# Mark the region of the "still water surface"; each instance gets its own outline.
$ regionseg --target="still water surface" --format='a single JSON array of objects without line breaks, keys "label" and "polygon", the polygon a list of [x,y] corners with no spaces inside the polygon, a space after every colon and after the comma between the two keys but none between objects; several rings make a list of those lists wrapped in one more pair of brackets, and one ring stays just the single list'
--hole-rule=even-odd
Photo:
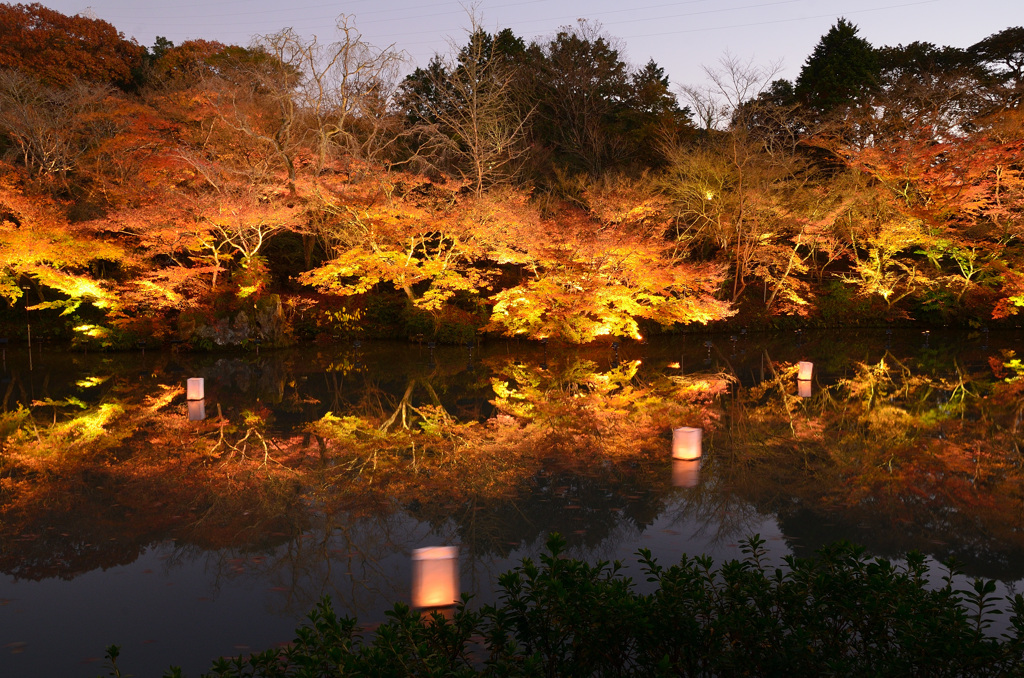
[{"label": "still water surface", "polygon": [[[0,677],[105,675],[102,656],[107,644],[121,645],[121,669],[139,676],[158,676],[172,663],[197,676],[215,657],[263,649],[291,640],[294,627],[323,594],[371,630],[394,601],[409,601],[413,548],[446,544],[460,546],[460,585],[480,602],[493,602],[497,575],[542,550],[549,531],[565,534],[573,557],[634,562],[637,548],[649,548],[662,563],[705,552],[719,561],[740,556],[740,540],[756,533],[767,539],[772,558],[810,554],[824,542],[847,537],[888,558],[917,548],[938,561],[956,555],[969,575],[997,578],[1003,595],[1024,586],[1024,494],[1011,488],[1021,460],[1020,400],[1000,390],[1016,373],[1002,373],[1024,336],[1017,332],[972,333],[852,331],[842,333],[693,335],[569,350],[500,341],[470,348],[378,343],[237,355],[71,354],[43,346],[30,355],[8,346],[3,359],[3,413],[32,406],[34,419],[58,421],[74,409],[89,412],[105,403],[138,401],[197,376],[205,378],[207,418],[238,422],[259,411],[271,456],[288,441],[304,437],[304,427],[326,415],[366,412],[370,400],[386,413],[404,402],[441,407],[459,421],[488,422],[508,408],[495,389],[512,374],[549,374],[585,365],[588,373],[573,383],[594,383],[622,365],[635,365],[631,381],[639,386],[665,377],[727,375],[728,388],[709,399],[704,457],[698,477],[673,476],[668,427],[652,444],[665,455],[619,461],[594,457],[593,465],[548,458],[505,491],[409,489],[390,501],[326,501],[329,491],[360,497],[362,474],[349,486],[296,494],[293,503],[269,510],[256,499],[236,501],[229,520],[206,506],[189,508],[157,495],[139,499],[110,492],[111,477],[95,473],[74,487],[83,496],[40,504],[39,514],[0,515]],[[810,398],[799,398],[794,367],[800,359],[815,363]],[[186,420],[183,392],[170,405]]]}]

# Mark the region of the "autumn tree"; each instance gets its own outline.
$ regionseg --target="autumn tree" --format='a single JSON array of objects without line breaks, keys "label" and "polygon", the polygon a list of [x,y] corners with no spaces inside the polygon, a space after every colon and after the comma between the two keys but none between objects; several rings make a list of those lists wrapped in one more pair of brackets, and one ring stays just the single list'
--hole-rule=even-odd
[{"label": "autumn tree", "polygon": [[915,42],[905,46],[885,47],[878,50],[880,88],[868,100],[874,111],[864,110],[858,123],[864,127],[864,137],[874,135],[883,139],[904,138],[915,128],[930,127],[936,139],[948,138],[967,129],[988,106],[980,71],[972,66],[963,50],[947,47],[938,47],[930,43]]},{"label": "autumn tree", "polygon": [[389,123],[393,84],[403,57],[391,46],[381,49],[366,42],[354,25],[351,16],[341,15],[336,20],[338,41],[322,45],[315,36],[307,40],[291,29],[260,38],[259,45],[296,78],[273,81],[283,90],[272,92],[279,97],[291,97],[297,106],[316,157],[315,170],[321,171],[333,156],[377,159],[383,151],[396,142],[399,133]]},{"label": "autumn tree", "polygon": [[678,142],[665,146],[668,166],[660,182],[675,211],[673,238],[686,249],[705,258],[716,254],[729,262],[731,282],[729,300],[737,302],[753,279],[761,280],[765,306],[771,311],[780,301],[786,312],[807,313],[808,294],[798,275],[806,272],[807,229],[828,220],[834,208],[830,197],[810,189],[814,168],[798,149],[799,129],[788,123],[794,107],[778,105],[761,95],[770,89],[776,69],[753,66],[727,54],[716,68],[706,68],[709,86],[683,90],[705,124],[719,124],[723,129],[706,129],[696,143]]},{"label": "autumn tree", "polygon": [[185,41],[178,45],[158,36],[156,43],[148,52],[145,81],[148,89],[150,97],[154,91],[178,90],[201,86],[204,80],[216,76],[218,63],[226,59],[229,53],[228,46],[220,42],[197,39]]},{"label": "autumn tree", "polygon": [[113,85],[125,89],[133,87],[134,71],[139,67],[145,50],[132,40],[128,40],[108,22],[80,15],[66,16],[39,3],[25,4],[5,4],[0,4],[0,68],[19,70],[40,80],[46,87],[69,87],[80,81],[105,85]]},{"label": "autumn tree", "polygon": [[78,82],[66,88],[49,88],[34,78],[18,71],[0,70],[0,131],[16,149],[19,160],[34,176],[62,181],[74,169],[87,148],[88,138],[83,128],[87,121],[87,114],[103,107],[107,93],[105,89]]},{"label": "autumn tree", "polygon": [[676,324],[707,323],[733,314],[729,305],[717,299],[715,294],[723,276],[715,266],[689,264],[673,258],[672,244],[661,237],[661,228],[638,228],[636,223],[622,222],[595,229],[593,225],[582,223],[579,212],[569,208],[549,221],[542,222],[534,238],[526,243],[529,275],[520,284],[500,291],[493,296],[494,307],[488,327],[507,335],[539,339],[551,337],[575,343],[586,343],[601,337],[641,337],[640,321],[646,321],[666,327]]},{"label": "autumn tree", "polygon": [[871,95],[869,108],[849,117],[861,126],[864,135],[817,135],[811,142],[826,145],[849,167],[870,177],[891,214],[878,222],[878,230],[856,247],[861,289],[877,288],[891,309],[891,299],[911,297],[942,313],[944,318],[963,311],[962,305],[976,297],[979,302],[989,297],[986,287],[997,279],[1009,243],[1016,237],[1018,219],[1011,196],[1017,191],[1020,135],[1012,131],[1013,124],[1003,127],[1012,113],[986,114],[988,106],[978,73],[968,65],[935,68],[933,60],[954,59],[963,65],[959,55],[923,44],[904,48],[882,50],[890,66],[886,67],[888,89]]},{"label": "autumn tree", "polygon": [[207,263],[212,274],[210,289],[216,292],[220,272],[227,272],[235,276],[238,298],[245,298],[262,293],[268,282],[269,273],[262,253],[269,240],[276,234],[286,229],[297,227],[296,205],[284,196],[264,195],[257,191],[240,189],[229,195],[219,195],[213,200],[196,199],[190,210],[194,224],[194,240],[188,245],[193,257]]},{"label": "autumn tree", "polygon": [[[11,306],[21,299],[30,310],[59,309],[62,315],[72,315],[84,304],[109,313],[119,307],[118,295],[110,282],[97,278],[93,271],[102,270],[101,261],[112,267],[130,265],[131,258],[123,248],[101,241],[87,228],[70,226],[56,203],[43,197],[27,194],[17,171],[0,163],[0,286],[0,294]],[[32,293],[32,298],[24,299],[23,283]]]},{"label": "autumn tree", "polygon": [[334,213],[338,238],[333,241],[334,256],[323,265],[300,276],[300,281],[335,293],[356,294],[371,292],[379,285],[389,286],[404,293],[410,305],[435,314],[458,292],[478,293],[487,285],[488,269],[476,265],[483,257],[482,241],[489,236],[472,221],[460,218],[455,209],[456,194],[450,187],[436,186],[418,177],[406,176],[404,180],[416,182],[414,191],[382,193],[379,187],[371,185],[349,188],[346,192],[324,197],[323,209]]},{"label": "autumn tree", "polygon": [[520,192],[508,189],[466,198],[449,189],[421,183],[415,191],[373,196],[339,195],[335,204],[349,238],[332,260],[300,277],[301,281],[332,293],[370,294],[379,286],[402,290],[413,307],[438,314],[457,296],[483,298],[494,307],[488,328],[508,335],[533,338],[556,337],[580,344],[608,335],[639,337],[642,320],[668,326],[676,323],[707,322],[729,315],[729,306],[713,297],[722,276],[715,266],[690,265],[675,258],[672,243],[665,241],[659,205],[641,204],[624,209],[608,193],[590,198],[602,220],[595,221],[580,209],[567,207],[549,218],[541,217]]},{"label": "autumn tree", "polygon": [[307,148],[301,107],[294,95],[303,77],[299,70],[259,44],[250,49],[230,45],[217,55],[217,67],[213,77],[204,80],[198,93],[202,98],[202,113],[213,119],[203,125],[208,131],[202,136],[200,156],[211,156],[209,141],[220,126],[220,140],[229,152],[219,154],[222,161],[231,162],[235,172],[247,174],[250,181],[273,184],[283,171],[283,184],[294,194],[296,187],[299,155]]},{"label": "autumn tree", "polygon": [[460,48],[454,57],[435,56],[426,68],[419,68],[405,79],[402,89],[402,103],[419,144],[421,152],[439,168],[453,170],[470,183],[478,195],[489,185],[507,180],[516,175],[529,148],[526,143],[528,126],[534,108],[526,102],[522,84],[522,56],[525,51],[525,44],[507,28],[494,36],[480,28],[474,20],[468,43]]}]

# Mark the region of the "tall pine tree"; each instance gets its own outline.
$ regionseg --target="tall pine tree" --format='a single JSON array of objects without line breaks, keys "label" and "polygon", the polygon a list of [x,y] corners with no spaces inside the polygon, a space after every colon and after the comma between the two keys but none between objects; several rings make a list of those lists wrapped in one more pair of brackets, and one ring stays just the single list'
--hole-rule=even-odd
[{"label": "tall pine tree", "polygon": [[859,37],[857,27],[841,17],[826,35],[822,37],[804,64],[796,81],[795,92],[797,98],[805,107],[822,117],[837,109],[853,104],[863,95],[875,90],[877,86],[879,67],[876,51],[868,41]]}]

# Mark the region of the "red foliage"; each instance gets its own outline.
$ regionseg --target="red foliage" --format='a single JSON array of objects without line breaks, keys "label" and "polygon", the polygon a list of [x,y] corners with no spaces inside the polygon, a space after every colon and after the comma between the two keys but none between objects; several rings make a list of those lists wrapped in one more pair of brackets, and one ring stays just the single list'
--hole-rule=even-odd
[{"label": "red foliage", "polygon": [[78,80],[99,83],[109,83],[124,88],[132,82],[132,70],[140,64],[145,49],[133,41],[129,41],[108,22],[79,15],[67,16],[37,3],[29,4],[0,4],[0,67],[20,70],[38,76],[46,85],[67,86]]}]

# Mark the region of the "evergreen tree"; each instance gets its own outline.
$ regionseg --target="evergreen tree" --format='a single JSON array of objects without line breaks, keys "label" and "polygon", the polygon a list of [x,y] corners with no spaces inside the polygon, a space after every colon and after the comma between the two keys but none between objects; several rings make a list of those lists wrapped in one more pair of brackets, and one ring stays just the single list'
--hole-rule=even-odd
[{"label": "evergreen tree", "polygon": [[841,17],[837,22],[819,42],[804,64],[796,81],[795,92],[797,99],[809,109],[821,116],[854,103],[862,96],[876,89],[879,69],[876,51],[867,40],[859,37],[857,27]]},{"label": "evergreen tree", "polygon": [[1024,27],[1017,26],[1005,29],[982,40],[967,49],[967,54],[979,68],[984,69],[990,80],[994,83],[996,92],[1004,107],[1008,109],[1018,106],[1024,95]]}]

